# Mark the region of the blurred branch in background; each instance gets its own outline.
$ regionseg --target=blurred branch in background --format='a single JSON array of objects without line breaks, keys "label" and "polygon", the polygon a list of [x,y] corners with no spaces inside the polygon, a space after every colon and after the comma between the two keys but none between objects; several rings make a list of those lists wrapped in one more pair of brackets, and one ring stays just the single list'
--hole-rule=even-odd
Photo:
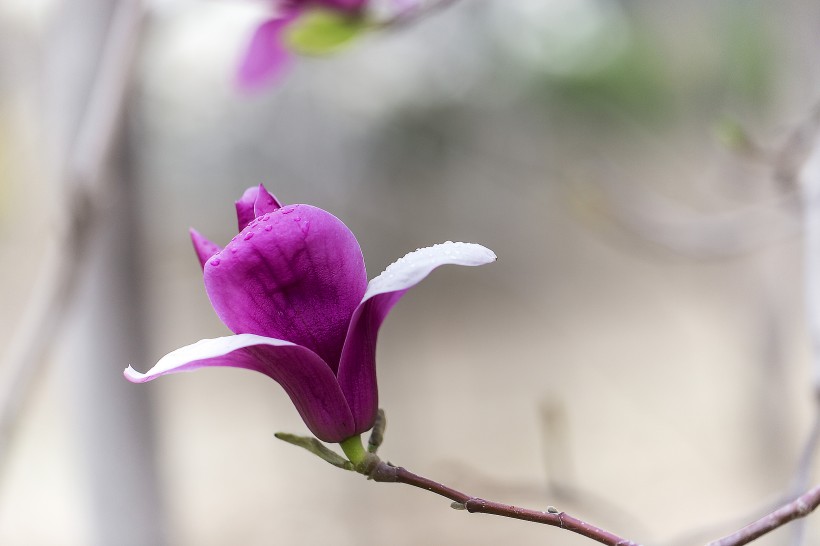
[{"label": "blurred branch in background", "polygon": [[718,540],[710,542],[707,546],[741,546],[749,543],[793,520],[804,521],[804,517],[814,511],[820,503],[820,486],[816,486],[793,501],[734,533]]},{"label": "blurred branch in background", "polygon": [[654,243],[675,253],[695,259],[717,259],[750,252],[760,248],[798,235],[800,227],[798,221],[791,213],[798,203],[798,197],[793,193],[780,196],[771,202],[749,205],[714,213],[697,212],[648,189],[640,189],[622,179],[626,176],[610,167],[598,180],[598,187],[601,193],[599,203],[603,212],[610,220],[643,240]]},{"label": "blurred branch in background", "polygon": [[[153,467],[150,426],[129,427],[124,419],[133,413],[144,415],[134,422],[147,423],[148,400],[119,386],[121,359],[133,355],[144,342],[139,333],[138,305],[134,306],[133,262],[134,244],[133,199],[126,194],[122,169],[111,160],[122,151],[125,104],[143,20],[143,8],[138,0],[86,0],[62,3],[50,39],[46,77],[46,132],[53,140],[45,156],[49,161],[57,198],[44,203],[58,203],[58,230],[51,241],[30,301],[24,307],[18,329],[5,356],[0,395],[0,463],[5,466],[22,411],[61,334],[71,312],[73,328],[88,327],[87,335],[77,337],[76,329],[60,355],[76,383],[70,385],[67,399],[73,403],[77,429],[95,499],[94,544],[161,544],[160,511]],[[97,315],[94,319],[95,298],[100,299]],[[108,267],[116,270],[94,274]],[[95,286],[86,286],[92,278]]]},{"label": "blurred branch in background", "polygon": [[40,270],[31,299],[24,307],[22,317],[3,358],[0,398],[0,465],[5,464],[9,443],[13,440],[14,428],[35,379],[44,365],[52,347],[51,343],[63,323],[66,311],[72,299],[93,232],[109,190],[104,176],[122,121],[124,103],[141,20],[140,8],[133,2],[122,2],[108,35],[102,60],[82,119],[77,130],[76,141],[57,180],[58,203],[65,203],[56,213],[59,220],[55,223],[59,229],[50,240],[44,263]]},{"label": "blurred branch in background", "polygon": [[[813,379],[814,411],[814,423],[803,450],[793,481],[791,492],[794,497],[807,487],[811,479],[812,469],[820,439],[820,140],[818,136],[820,128],[820,108],[815,108],[815,112],[802,124],[794,132],[782,157],[789,158],[788,165],[778,169],[777,173],[787,173],[791,170],[796,170],[799,174],[804,232],[804,262],[805,310],[809,339]],[[801,521],[794,526],[792,546],[803,545],[805,533],[805,523]],[[781,181],[789,179],[781,174]],[[799,165],[796,169],[791,165]]]},{"label": "blurred branch in background", "polygon": [[[820,131],[820,108],[815,107],[810,115],[792,131],[779,149],[767,150],[736,127],[728,144],[732,145],[748,159],[764,163],[771,169],[773,179],[781,186],[782,194],[752,206],[718,213],[696,213],[650,190],[626,183],[612,169],[598,180],[602,194],[601,207],[606,216],[640,238],[660,245],[676,253],[701,259],[714,259],[752,251],[769,244],[797,234],[802,220],[805,294],[805,310],[814,378],[814,416],[812,425],[795,468],[792,482],[781,502],[793,503],[775,512],[790,520],[804,516],[816,507],[817,490],[803,494],[809,485],[820,439],[820,147],[817,142]],[[710,544],[744,544],[753,540],[780,518],[769,515],[747,529]],[[775,339],[775,347],[763,351],[764,360],[776,380],[783,362]],[[801,546],[805,539],[805,520],[801,519],[792,526],[792,546]],[[777,275],[765,274],[760,278],[770,295],[776,293]],[[777,324],[764,328],[765,338],[776,337]],[[773,383],[764,395],[773,398],[775,388]],[[778,400],[770,400],[763,405],[771,408]],[[765,319],[770,313],[764,312],[760,315]],[[812,504],[798,499],[810,499]]]}]

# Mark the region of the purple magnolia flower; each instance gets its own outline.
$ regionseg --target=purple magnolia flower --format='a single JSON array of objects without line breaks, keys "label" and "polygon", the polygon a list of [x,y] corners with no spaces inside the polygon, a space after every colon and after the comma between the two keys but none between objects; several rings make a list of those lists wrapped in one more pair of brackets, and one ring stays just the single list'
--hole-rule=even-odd
[{"label": "purple magnolia flower", "polygon": [[292,54],[283,42],[283,33],[307,8],[316,7],[344,13],[354,17],[362,14],[368,0],[280,0],[274,2],[278,14],[262,22],[254,32],[240,65],[238,73],[238,82],[241,87],[249,89],[273,82],[284,74],[292,61]]},{"label": "purple magnolia flower", "polygon": [[218,316],[236,335],[204,340],[169,353],[144,375],[128,367],[124,374],[129,381],[140,383],[167,374],[215,366],[243,368],[263,373],[278,382],[287,392],[311,432],[322,441],[337,443],[371,429],[378,410],[375,353],[378,330],[389,311],[408,290],[441,264],[476,265],[486,264],[496,259],[493,252],[478,244],[448,242],[410,252],[368,283],[362,252],[352,232],[337,218],[321,209],[305,204],[283,206],[262,186],[248,189],[236,204],[239,234],[222,250],[192,229],[192,241],[204,272],[205,289]]}]

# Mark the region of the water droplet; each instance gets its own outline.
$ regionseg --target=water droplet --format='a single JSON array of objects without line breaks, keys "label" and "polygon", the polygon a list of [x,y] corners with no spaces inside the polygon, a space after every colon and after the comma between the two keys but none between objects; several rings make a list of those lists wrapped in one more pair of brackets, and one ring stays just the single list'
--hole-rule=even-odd
[{"label": "water droplet", "polygon": [[215,258],[211,260],[210,263],[212,266],[219,266],[221,262],[222,261],[218,258]]},{"label": "water droplet", "polygon": [[232,254],[235,254],[236,253],[238,249],[236,247],[232,247],[230,250]]},{"label": "water droplet", "polygon": [[266,222],[269,221],[270,217],[270,215],[269,214],[265,214],[261,219],[261,220]]},{"label": "water droplet", "polygon": [[301,217],[297,216],[293,218],[294,222],[299,222],[301,221]]},{"label": "water droplet", "polygon": [[273,227],[272,225],[268,225],[264,227],[265,231],[271,231]]},{"label": "water droplet", "polygon": [[278,210],[280,210],[282,214],[289,214],[295,210],[295,207],[293,206],[289,206],[291,207],[287,207],[283,208]]},{"label": "water droplet", "polygon": [[246,241],[251,239],[254,235],[254,233],[253,232],[249,232],[244,236],[244,240]]}]

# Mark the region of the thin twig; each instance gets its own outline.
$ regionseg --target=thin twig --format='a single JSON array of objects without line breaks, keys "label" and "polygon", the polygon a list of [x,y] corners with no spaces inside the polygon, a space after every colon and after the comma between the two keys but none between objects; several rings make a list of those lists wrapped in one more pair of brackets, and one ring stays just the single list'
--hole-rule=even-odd
[{"label": "thin twig", "polygon": [[760,506],[753,510],[750,510],[747,515],[728,518],[721,522],[712,523],[708,525],[690,529],[672,538],[658,543],[662,546],[688,546],[703,543],[719,533],[725,532],[726,529],[739,528],[749,521],[769,513],[793,499],[780,496],[775,500],[771,500],[760,503]]},{"label": "thin twig", "polygon": [[80,276],[81,264],[103,207],[101,195],[106,191],[103,174],[112,150],[112,144],[122,119],[129,78],[134,59],[143,16],[139,0],[120,1],[111,23],[98,70],[76,138],[70,162],[62,176],[62,185],[68,188],[66,217],[48,249],[45,261],[34,286],[34,292],[23,309],[22,318],[3,359],[3,378],[0,384],[0,464],[5,462],[18,418],[37,378],[43,370],[49,348],[60,327]]},{"label": "thin twig", "polygon": [[483,513],[544,524],[560,528],[586,537],[609,546],[638,546],[638,543],[625,539],[605,530],[596,527],[557,509],[537,510],[528,509],[471,496],[439,483],[411,472],[402,467],[395,467],[380,461],[369,475],[373,480],[381,482],[403,483],[426,490],[454,501],[453,507],[466,510],[471,513]]},{"label": "thin twig", "polygon": [[404,10],[390,18],[380,23],[379,26],[383,28],[396,28],[403,27],[422,19],[428,17],[436,12],[443,10],[456,3],[459,0],[438,0],[420,7],[412,7]]},{"label": "thin twig", "polygon": [[794,192],[782,194],[770,202],[707,214],[699,213],[650,190],[634,188],[632,184],[621,181],[613,168],[609,168],[597,183],[603,213],[613,222],[628,232],[679,254],[699,259],[714,259],[747,253],[770,244],[789,239],[799,233],[799,222],[790,215],[798,200]]},{"label": "thin twig", "polygon": [[820,486],[816,486],[805,494],[749,525],[721,539],[711,542],[706,546],[741,546],[747,544],[793,520],[805,517],[820,505]]}]

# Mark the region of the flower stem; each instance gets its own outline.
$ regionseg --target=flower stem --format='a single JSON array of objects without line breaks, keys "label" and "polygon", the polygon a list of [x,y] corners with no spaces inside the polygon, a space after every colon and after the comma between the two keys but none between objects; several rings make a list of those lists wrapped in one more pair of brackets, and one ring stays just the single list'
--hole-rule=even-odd
[{"label": "flower stem", "polygon": [[369,454],[364,448],[360,434],[346,439],[340,443],[340,446],[347,457],[356,467],[360,467],[362,465],[368,460]]}]

